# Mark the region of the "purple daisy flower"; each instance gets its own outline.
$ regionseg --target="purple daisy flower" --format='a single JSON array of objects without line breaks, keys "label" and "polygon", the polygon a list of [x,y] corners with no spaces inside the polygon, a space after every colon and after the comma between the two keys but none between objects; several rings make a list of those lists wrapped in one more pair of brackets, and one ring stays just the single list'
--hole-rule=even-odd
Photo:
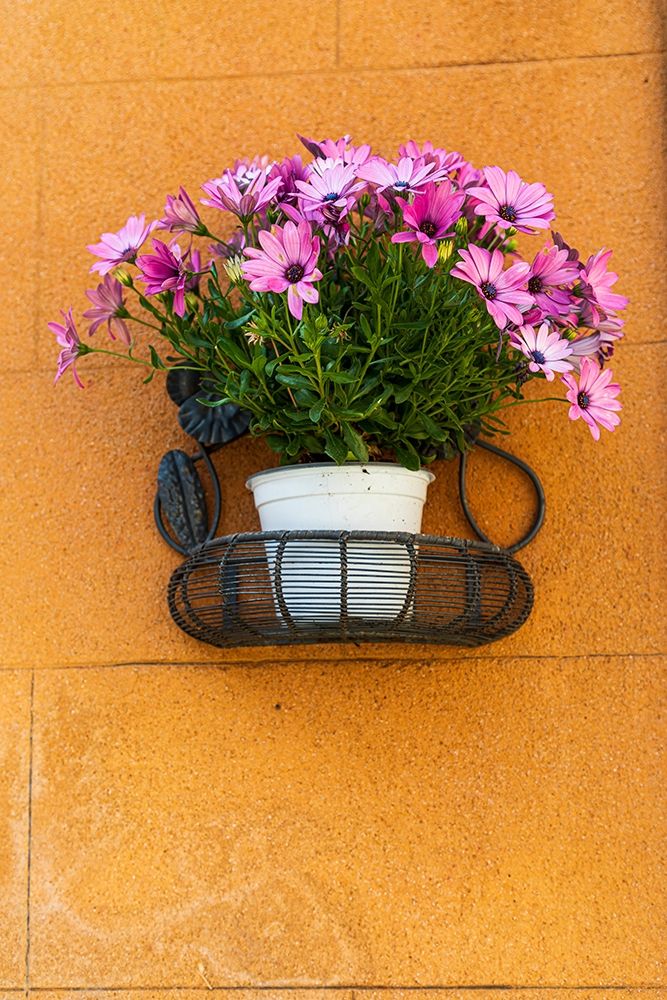
[{"label": "purple daisy flower", "polygon": [[429,141],[419,144],[412,139],[399,146],[399,157],[410,157],[414,159],[422,158],[425,163],[432,162],[436,164],[438,168],[444,170],[449,174],[453,171],[459,170],[466,162],[463,156],[457,152],[449,152],[442,148],[433,146],[433,143]]},{"label": "purple daisy flower", "polygon": [[167,195],[164,217],[160,222],[160,227],[173,232],[187,232],[197,235],[205,235],[206,229],[196,208],[185,189],[181,185],[178,196]]},{"label": "purple daisy flower", "polygon": [[84,318],[92,320],[88,335],[92,336],[101,325],[106,322],[111,339],[119,338],[127,345],[131,345],[131,336],[127,325],[124,320],[128,315],[123,294],[123,285],[108,273],[95,290],[86,290],[86,295],[93,305],[92,309],[86,310],[83,314]]},{"label": "purple daisy flower", "polygon": [[542,372],[548,381],[553,381],[557,372],[566,372],[572,370],[572,365],[567,359],[572,353],[572,345],[568,340],[562,337],[558,331],[552,331],[548,323],[542,323],[537,331],[532,326],[524,325],[510,335],[510,343],[519,350],[529,359],[528,368],[533,373]]},{"label": "purple daisy flower", "polygon": [[545,249],[536,255],[530,269],[528,281],[528,291],[534,296],[536,305],[542,313],[542,317],[568,315],[572,306],[572,292],[561,287],[574,281],[578,275],[579,269],[575,263],[569,260],[567,250],[553,246]]},{"label": "purple daisy flower", "polygon": [[264,174],[267,178],[275,164],[267,154],[261,156],[257,155],[250,159],[244,157],[236,159],[230,170],[235,182],[242,191],[246,191],[259,174]]},{"label": "purple daisy flower", "polygon": [[267,206],[276,195],[282,183],[281,176],[275,177],[269,182],[264,171],[258,172],[247,186],[241,186],[229,169],[223,176],[205,183],[201,187],[209,197],[201,200],[203,204],[236,214],[241,220],[247,220]]},{"label": "purple daisy flower", "polygon": [[281,183],[276,194],[277,201],[281,203],[287,200],[294,201],[298,194],[297,181],[305,181],[308,177],[308,169],[303,163],[299,154],[292,157],[285,157],[281,163],[274,163],[268,176],[269,182],[279,176]]},{"label": "purple daisy flower", "polygon": [[569,342],[571,349],[571,354],[568,359],[571,363],[572,368],[579,372],[583,358],[593,359],[599,356],[600,342],[600,335],[596,333],[585,334],[578,336],[570,331],[565,334]]},{"label": "purple daisy flower", "polygon": [[258,237],[262,249],[246,248],[243,253],[250,259],[242,264],[244,277],[249,280],[250,287],[253,291],[282,293],[287,289],[289,311],[298,320],[302,318],[303,302],[316,303],[320,294],[311,284],[323,277],[316,265],[320,249],[320,238],[312,235],[311,225],[304,221],[297,223],[288,220],[284,227],[274,226],[272,231],[259,230]]},{"label": "purple daisy flower", "polygon": [[498,166],[483,168],[486,186],[472,187],[468,192],[479,199],[479,203],[476,207],[476,213],[485,216],[487,222],[492,222],[504,229],[512,227],[522,232],[531,233],[534,228],[548,228],[550,222],[555,216],[553,209],[553,197],[541,183],[530,184],[523,181],[515,171],[511,170],[506,173]]},{"label": "purple daisy flower", "polygon": [[474,285],[478,293],[485,301],[486,308],[500,329],[503,330],[509,321],[519,327],[523,322],[521,308],[528,309],[534,302],[532,295],[525,290],[526,283],[530,268],[526,262],[516,263],[503,272],[504,255],[498,250],[490,252],[471,243],[467,250],[459,250],[460,260],[451,271],[451,275]]},{"label": "purple daisy flower", "polygon": [[328,159],[315,160],[310,167],[306,181],[296,180],[299,202],[306,213],[314,213],[327,223],[335,225],[348,213],[355,203],[357,192],[365,186],[357,180],[356,166],[350,164],[346,165],[339,161]]},{"label": "purple daisy flower", "polygon": [[126,262],[134,263],[139,250],[152,231],[159,227],[160,223],[155,221],[145,225],[145,214],[138,216],[131,216],[125,225],[116,233],[103,233],[98,244],[88,245],[87,249],[101,260],[91,266],[90,270],[105,275],[117,265]]},{"label": "purple daisy flower", "polygon": [[308,151],[317,159],[329,159],[340,160],[345,164],[353,164],[358,166],[366,162],[371,154],[371,147],[367,144],[357,147],[350,144],[351,136],[345,135],[337,140],[327,139],[318,141],[299,135],[298,137]]},{"label": "purple daisy flower", "polygon": [[601,365],[614,355],[614,345],[617,340],[621,339],[624,335],[623,329],[624,323],[623,319],[618,316],[613,312],[609,312],[606,316],[599,324],[597,328],[599,339],[598,359]]},{"label": "purple daisy flower", "polygon": [[435,161],[425,162],[423,157],[414,158],[410,156],[402,156],[397,164],[392,163],[380,157],[375,157],[360,167],[358,171],[358,176],[374,185],[379,193],[389,189],[395,194],[418,193],[427,182],[437,182],[447,178],[447,171],[437,165]]},{"label": "purple daisy flower", "polygon": [[66,312],[61,311],[65,323],[48,322],[48,327],[56,336],[57,343],[63,348],[58,357],[57,370],[54,382],[57,382],[67,369],[71,367],[73,376],[79,388],[84,388],[83,384],[76,370],[75,363],[81,351],[81,341],[75,326],[71,307]]},{"label": "purple daisy flower", "polygon": [[186,268],[179,246],[173,242],[168,246],[157,239],[153,239],[154,254],[140,256],[136,262],[141,272],[138,279],[146,283],[145,295],[155,295],[169,290],[174,293],[173,307],[176,314],[181,317],[185,314],[185,286],[190,274]]},{"label": "purple daisy flower", "polygon": [[461,214],[461,207],[465,198],[465,192],[454,192],[450,184],[444,183],[439,186],[431,183],[424,193],[416,196],[412,204],[402,203],[403,220],[408,230],[395,233],[390,239],[394,243],[417,241],[421,244],[423,258],[430,269],[434,266],[438,258],[437,240],[452,238],[454,224]]}]

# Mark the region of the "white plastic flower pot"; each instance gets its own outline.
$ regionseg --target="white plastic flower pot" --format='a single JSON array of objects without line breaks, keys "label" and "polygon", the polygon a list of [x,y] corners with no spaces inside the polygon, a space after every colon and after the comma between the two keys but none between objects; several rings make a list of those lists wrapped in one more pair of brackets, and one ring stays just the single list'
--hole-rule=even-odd
[{"label": "white plastic flower pot", "polygon": [[[306,530],[361,531],[419,533],[428,485],[436,478],[427,470],[412,471],[395,464],[383,463],[337,465],[320,463],[271,469],[251,476],[246,485],[253,493],[263,531]],[[287,543],[280,562],[280,601],[275,591],[277,542],[266,542],[266,548],[278,613],[288,612],[295,621],[338,622],[343,611],[350,617],[392,618],[404,612],[409,592],[411,559],[406,546],[398,542],[354,540],[348,543],[346,567],[342,569],[339,543],[334,540],[295,540]],[[342,600],[343,589],[346,593],[345,609]]]}]

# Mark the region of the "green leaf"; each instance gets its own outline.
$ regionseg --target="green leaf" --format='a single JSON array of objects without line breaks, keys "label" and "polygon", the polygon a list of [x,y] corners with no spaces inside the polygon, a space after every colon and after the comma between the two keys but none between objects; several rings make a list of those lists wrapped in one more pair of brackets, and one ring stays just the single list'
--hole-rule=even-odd
[{"label": "green leaf", "polygon": [[325,452],[336,464],[341,465],[346,461],[349,449],[346,443],[338,436],[332,432],[329,428],[325,428],[324,432],[326,444]]},{"label": "green leaf", "polygon": [[251,367],[255,375],[261,377],[264,372],[266,364],[266,359],[264,355],[261,354],[253,359]]},{"label": "green leaf", "polygon": [[401,444],[394,444],[393,446],[396,457],[401,464],[412,471],[417,471],[421,466],[419,455],[407,440]]},{"label": "green leaf", "polygon": [[310,420],[314,423],[318,423],[320,419],[326,402],[322,399],[320,399],[310,408],[309,412],[309,416]]},{"label": "green leaf", "polygon": [[305,377],[305,376],[297,374],[287,374],[280,372],[275,375],[276,381],[293,388],[312,388],[310,380]]},{"label": "green leaf", "polygon": [[446,440],[448,436],[446,432],[433,421],[429,416],[424,413],[419,414],[420,422],[423,428],[433,440],[440,442]]},{"label": "green leaf", "polygon": [[358,380],[358,376],[352,373],[328,371],[324,371],[322,374],[324,379],[334,382],[336,384],[352,384]]},{"label": "green leaf", "polygon": [[294,391],[294,396],[295,400],[299,406],[303,406],[305,408],[309,408],[317,402],[318,398],[312,390],[303,388],[299,388]]},{"label": "green leaf", "polygon": [[247,356],[240,346],[235,343],[229,338],[219,334],[216,338],[216,349],[231,359],[236,364],[244,367],[248,364],[248,360]]},{"label": "green leaf", "polygon": [[341,428],[347,446],[357,460],[361,462],[367,462],[369,458],[369,454],[367,446],[360,434],[348,424],[343,424]]},{"label": "green leaf", "polygon": [[414,388],[412,384],[410,384],[399,389],[394,392],[394,398],[396,403],[400,404],[408,400],[411,396],[413,394]]},{"label": "green leaf", "polygon": [[164,371],[166,368],[165,364],[163,363],[154,347],[151,345],[149,345],[149,349],[151,358],[151,362],[154,368],[155,369]]},{"label": "green leaf", "polygon": [[247,324],[252,318],[255,313],[254,309],[225,323],[226,328],[230,330],[235,330]]}]

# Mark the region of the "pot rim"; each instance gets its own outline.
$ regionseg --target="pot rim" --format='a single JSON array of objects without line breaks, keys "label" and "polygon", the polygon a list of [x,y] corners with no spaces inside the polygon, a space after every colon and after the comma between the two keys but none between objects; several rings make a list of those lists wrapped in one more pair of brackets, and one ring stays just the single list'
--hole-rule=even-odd
[{"label": "pot rim", "polygon": [[390,462],[347,462],[342,465],[338,465],[333,462],[318,462],[297,464],[274,467],[254,473],[248,478],[245,485],[249,490],[253,491],[253,485],[262,477],[277,477],[277,474],[292,475],[299,473],[307,474],[317,470],[326,470],[332,472],[343,472],[350,469],[381,470],[390,470],[395,474],[421,477],[427,479],[428,484],[432,483],[436,478],[434,473],[423,467],[417,470],[410,470],[398,463]]}]

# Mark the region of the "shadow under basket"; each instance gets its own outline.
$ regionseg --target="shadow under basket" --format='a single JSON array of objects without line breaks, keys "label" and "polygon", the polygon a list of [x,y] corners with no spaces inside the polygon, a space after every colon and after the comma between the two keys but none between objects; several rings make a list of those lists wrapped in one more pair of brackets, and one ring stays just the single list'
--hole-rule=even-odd
[{"label": "shadow under basket", "polygon": [[173,620],[185,632],[202,641],[221,647],[342,642],[403,642],[444,644],[470,647],[492,642],[517,630],[529,616],[533,601],[533,587],[527,572],[507,551],[486,543],[446,537],[380,532],[291,531],[246,533],[207,540],[173,573],[167,594]]}]

